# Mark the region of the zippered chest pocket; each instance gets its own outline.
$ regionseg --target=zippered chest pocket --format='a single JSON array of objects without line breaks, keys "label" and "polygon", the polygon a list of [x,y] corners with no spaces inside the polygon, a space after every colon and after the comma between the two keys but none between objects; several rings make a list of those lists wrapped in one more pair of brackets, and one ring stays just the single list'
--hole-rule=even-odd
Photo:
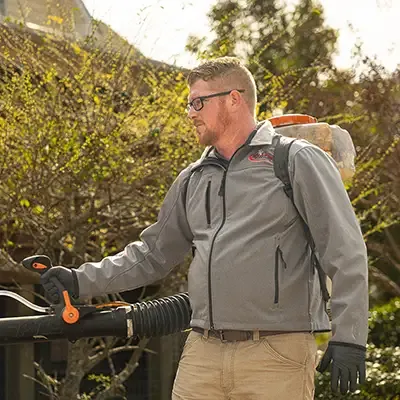
[{"label": "zippered chest pocket", "polygon": [[190,226],[195,236],[203,233],[207,230],[213,229],[219,225],[222,220],[223,212],[223,199],[219,192],[222,179],[222,173],[221,176],[210,176],[204,177],[198,182],[193,182],[193,186],[188,188],[187,211],[187,215]]},{"label": "zippered chest pocket", "polygon": [[281,289],[280,284],[281,274],[283,273],[283,269],[286,269],[287,267],[283,257],[282,248],[281,250],[279,240],[275,250],[275,256],[274,277],[274,304],[278,304],[279,303],[280,295],[280,291]]}]

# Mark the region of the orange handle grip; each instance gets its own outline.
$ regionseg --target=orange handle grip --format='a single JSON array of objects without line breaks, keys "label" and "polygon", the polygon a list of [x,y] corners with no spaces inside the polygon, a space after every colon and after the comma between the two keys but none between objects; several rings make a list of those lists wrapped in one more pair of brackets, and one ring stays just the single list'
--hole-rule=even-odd
[{"label": "orange handle grip", "polygon": [[38,272],[42,275],[43,274],[53,266],[49,257],[45,255],[35,255],[26,258],[22,260],[22,264],[25,268],[34,272]]},{"label": "orange handle grip", "polygon": [[79,310],[72,305],[70,299],[68,292],[65,289],[62,294],[64,299],[65,307],[62,313],[62,318],[65,322],[69,324],[73,324],[77,322],[78,321],[80,316],[79,311]]}]

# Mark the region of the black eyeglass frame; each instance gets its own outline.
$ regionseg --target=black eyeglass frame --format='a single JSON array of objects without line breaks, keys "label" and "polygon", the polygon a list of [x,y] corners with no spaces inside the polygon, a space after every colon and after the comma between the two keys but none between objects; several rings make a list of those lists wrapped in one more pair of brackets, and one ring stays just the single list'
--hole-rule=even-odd
[{"label": "black eyeglass frame", "polygon": [[[231,94],[231,92],[236,90],[240,93],[242,93],[246,91],[243,89],[232,89],[229,91],[220,92],[204,96],[201,96],[197,97],[187,104],[186,109],[188,113],[192,107],[197,112],[203,109],[204,105],[204,100],[206,100],[215,97],[225,96]],[[196,107],[194,103],[195,102],[197,101],[200,100],[200,107]]]}]

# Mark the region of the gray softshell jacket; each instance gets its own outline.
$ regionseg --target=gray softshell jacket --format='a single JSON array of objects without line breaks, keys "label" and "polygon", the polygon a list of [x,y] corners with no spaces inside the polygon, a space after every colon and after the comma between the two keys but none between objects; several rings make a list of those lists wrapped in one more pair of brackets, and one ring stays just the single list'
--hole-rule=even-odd
[{"label": "gray softshell jacket", "polygon": [[[166,276],[194,246],[195,250],[188,277],[188,288],[192,311],[191,326],[213,329],[312,331],[326,331],[331,329],[317,274],[311,264],[311,253],[298,212],[284,192],[282,182],[274,175],[273,160],[275,131],[269,122],[263,122],[249,137],[247,142],[236,151],[229,162],[221,158],[214,149],[206,149],[201,158],[182,171],[168,191],[156,222],[142,232],[140,241],[128,244],[122,252],[98,262],[87,262],[77,269],[80,297],[86,297],[127,290],[147,285]],[[332,296],[331,303],[333,340],[366,346],[368,313],[367,253],[359,225],[334,160],[318,147],[301,140],[292,144],[289,155],[289,170],[296,207],[310,228],[322,267],[332,281]]]}]

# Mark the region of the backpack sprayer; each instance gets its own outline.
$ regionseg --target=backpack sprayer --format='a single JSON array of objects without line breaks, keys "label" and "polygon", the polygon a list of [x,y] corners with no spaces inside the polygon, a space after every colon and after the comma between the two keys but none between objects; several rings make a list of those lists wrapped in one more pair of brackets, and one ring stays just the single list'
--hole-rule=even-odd
[{"label": "backpack sprayer", "polygon": [[318,122],[316,118],[308,115],[300,114],[283,114],[285,115],[268,118],[276,132],[284,136],[300,139],[304,139],[313,144],[319,147],[331,156],[335,161],[340,172],[343,183],[349,182],[355,173],[355,161],[356,151],[351,137],[348,131],[336,125],[331,125],[324,122]]},{"label": "backpack sprayer", "polygon": [[[71,341],[86,337],[104,337],[109,336],[127,338],[135,336],[140,337],[152,337],[163,336],[179,332],[189,328],[191,313],[191,309],[188,294],[183,293],[154,300],[132,304],[121,302],[91,305],[77,303],[69,295],[67,291],[60,290],[62,294],[60,303],[45,308],[32,303],[16,293],[5,290],[0,290],[0,296],[5,296],[13,298],[33,310],[44,315],[4,318],[0,318],[0,345],[13,344],[27,342],[40,342],[66,338]],[[306,140],[320,147],[331,155],[337,164],[343,181],[348,181],[353,175],[355,170],[354,165],[355,152],[353,143],[348,132],[337,126],[324,123],[318,123],[314,117],[300,114],[288,114],[268,119],[280,135]],[[42,274],[52,267],[51,259],[41,254],[23,259],[22,265],[29,270]]]}]

